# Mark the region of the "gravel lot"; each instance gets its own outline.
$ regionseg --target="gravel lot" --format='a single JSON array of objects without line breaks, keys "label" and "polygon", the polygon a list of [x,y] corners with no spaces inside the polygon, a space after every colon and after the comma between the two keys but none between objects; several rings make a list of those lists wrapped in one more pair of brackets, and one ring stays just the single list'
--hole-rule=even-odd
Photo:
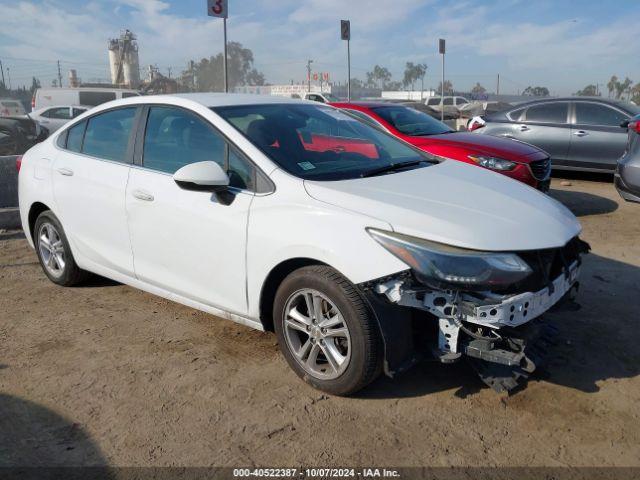
[{"label": "gravel lot", "polygon": [[556,347],[547,373],[529,382],[528,387],[506,398],[484,387],[467,365],[422,364],[394,381],[382,378],[354,399],[325,396],[300,382],[279,355],[274,334],[257,332],[106,280],[96,279],[91,285],[66,290],[47,281],[21,232],[0,233],[0,465],[255,466],[345,465],[446,466],[640,466],[640,205],[624,204],[606,177],[576,177],[568,187],[554,178],[552,195],[569,206],[579,216],[584,227],[583,237],[594,250],[585,260],[580,295],[581,311],[552,314],[566,340]]}]

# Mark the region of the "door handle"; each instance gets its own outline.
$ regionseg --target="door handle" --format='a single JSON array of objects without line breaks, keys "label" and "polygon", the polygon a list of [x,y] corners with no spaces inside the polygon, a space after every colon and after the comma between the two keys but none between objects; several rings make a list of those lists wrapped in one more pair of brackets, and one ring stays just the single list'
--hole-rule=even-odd
[{"label": "door handle", "polygon": [[154,196],[146,192],[139,190],[134,190],[132,193],[133,196],[138,199],[144,201],[152,201],[154,200]]},{"label": "door handle", "polygon": [[59,173],[64,176],[73,176],[74,172],[70,169],[62,167],[56,169],[58,173]]},{"label": "door handle", "polygon": [[531,129],[527,126],[525,125],[521,125],[517,128],[522,132],[528,131]]},{"label": "door handle", "polygon": [[573,132],[574,135],[579,137],[583,137],[588,135],[588,132],[582,131],[584,130],[581,130]]}]

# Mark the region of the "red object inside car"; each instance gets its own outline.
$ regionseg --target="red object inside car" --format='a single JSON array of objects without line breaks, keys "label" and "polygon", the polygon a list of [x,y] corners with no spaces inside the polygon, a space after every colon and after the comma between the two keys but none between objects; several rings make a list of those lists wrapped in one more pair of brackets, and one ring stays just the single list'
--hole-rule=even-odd
[{"label": "red object inside car", "polygon": [[640,121],[634,121],[629,124],[629,128],[632,130],[633,130],[639,134],[640,134]]},{"label": "red object inside car", "polygon": [[18,173],[20,170],[23,156],[21,155],[16,158],[16,166]]},{"label": "red object inside car", "polygon": [[471,122],[471,123],[469,126],[469,127],[468,131],[473,131],[483,127],[485,125],[479,122]]},{"label": "red object inside car", "polygon": [[[365,114],[377,124],[395,136],[431,154],[475,165],[480,166],[472,157],[476,159],[480,157],[511,162],[515,165],[509,170],[492,170],[536,188],[547,190],[550,170],[550,162],[548,154],[535,146],[522,142],[486,135],[475,134],[468,132],[455,132],[445,125],[431,117],[425,121],[425,128],[429,128],[437,133],[431,134],[427,133],[417,134],[413,132],[419,130],[420,125],[411,122],[417,121],[420,112],[405,106],[380,102],[342,102],[329,104],[346,111],[355,111]],[[394,109],[395,118],[406,122],[407,129],[415,129],[411,134],[402,132],[383,117],[391,117],[384,109]],[[405,113],[397,109],[406,109]]]}]

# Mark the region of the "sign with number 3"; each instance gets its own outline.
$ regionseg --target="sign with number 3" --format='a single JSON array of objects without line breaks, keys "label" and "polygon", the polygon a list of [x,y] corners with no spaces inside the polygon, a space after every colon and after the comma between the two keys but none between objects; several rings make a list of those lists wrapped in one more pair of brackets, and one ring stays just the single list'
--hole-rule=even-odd
[{"label": "sign with number 3", "polygon": [[209,16],[217,17],[222,18],[228,18],[228,0],[207,0],[207,12]]}]

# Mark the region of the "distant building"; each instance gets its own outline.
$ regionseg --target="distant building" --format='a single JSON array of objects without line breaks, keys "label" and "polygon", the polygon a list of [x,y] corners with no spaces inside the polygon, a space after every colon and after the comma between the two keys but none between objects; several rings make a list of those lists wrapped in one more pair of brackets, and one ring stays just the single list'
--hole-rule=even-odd
[{"label": "distant building", "polygon": [[121,33],[120,38],[110,39],[108,45],[108,49],[112,84],[120,87],[133,88],[138,88],[140,84],[140,77],[138,51],[138,46],[136,37],[130,30],[125,30]]}]

